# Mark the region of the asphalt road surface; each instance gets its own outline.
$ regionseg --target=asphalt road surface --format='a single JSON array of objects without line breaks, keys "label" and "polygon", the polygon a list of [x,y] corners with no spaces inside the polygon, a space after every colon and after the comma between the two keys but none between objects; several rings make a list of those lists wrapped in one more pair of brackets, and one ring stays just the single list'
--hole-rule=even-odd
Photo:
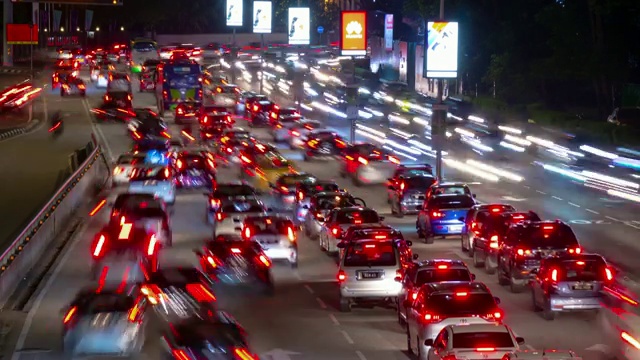
[{"label": "asphalt road surface", "polygon": [[[35,102],[32,121],[37,120],[41,121],[41,125],[30,133],[0,141],[0,169],[3,169],[0,179],[0,197],[2,204],[0,208],[0,251],[4,250],[18,233],[53,195],[59,186],[59,177],[61,172],[68,167],[70,154],[87,144],[91,139],[92,126],[87,105],[94,106],[98,104],[104,91],[94,88],[88,80],[88,70],[80,72],[88,86],[86,101],[78,97],[60,97],[59,90],[51,91],[51,72],[44,72],[41,77],[35,80],[34,85],[44,88],[42,96]],[[48,132],[48,117],[56,111],[61,111],[66,115],[63,135],[54,140]],[[0,85],[3,85],[0,77]]]},{"label": "asphalt road surface", "polygon": [[[276,296],[271,298],[244,295],[218,294],[221,308],[230,311],[248,331],[253,349],[265,359],[281,360],[288,359],[324,360],[329,359],[359,360],[406,359],[406,340],[404,330],[398,325],[394,310],[381,308],[364,309],[356,308],[351,314],[337,311],[336,261],[321,251],[316,241],[309,240],[299,233],[299,269],[275,266]],[[89,272],[91,238],[106,220],[108,209],[104,209],[100,214],[87,220],[28,307],[29,312],[16,317],[16,321],[24,321],[24,325],[15,324],[19,335],[16,343],[6,344],[6,351],[13,351],[12,360],[45,359],[60,359],[60,331],[62,323],[61,311],[78,289],[91,284]],[[529,293],[513,294],[497,284],[497,277],[486,275],[482,270],[475,270],[478,280],[486,283],[502,301],[506,321],[518,334],[526,339],[528,347],[572,349],[587,360],[600,360],[606,357],[606,348],[600,344],[602,335],[592,314],[561,315],[553,322],[545,321],[533,312]],[[482,202],[504,201],[505,197],[522,209],[535,209],[545,218],[580,219],[605,219],[606,213],[623,218],[603,202],[576,187],[571,198],[566,190],[549,190],[557,186],[572,186],[556,184],[559,180],[551,178],[534,185],[513,184],[506,182],[491,184],[480,182],[472,186]],[[415,220],[412,215],[401,219],[391,217],[389,207],[381,193],[386,191],[380,186],[358,188],[338,176],[336,162],[303,162],[300,152],[282,149],[283,154],[296,161],[300,169],[337,182],[386,216],[388,224],[401,229],[407,238],[414,242],[414,251],[422,258],[456,258],[470,260],[459,251],[459,243],[456,239],[438,240],[432,245],[423,244],[415,234]],[[174,235],[174,247],[163,252],[161,263],[195,264],[195,258],[191,251],[211,235],[211,229],[205,222],[206,198],[198,191],[178,195],[172,220]],[[587,248],[603,243],[620,242],[637,235],[635,228],[623,225],[601,224],[575,227]],[[107,140],[107,149],[113,156],[128,151],[130,143],[121,124],[98,124],[99,133]],[[158,339],[149,336],[143,355],[144,359],[157,359]],[[135,94],[135,106],[153,106],[152,94]],[[220,169],[219,181],[235,179],[238,169]],[[447,174],[451,180],[476,181],[464,174],[449,170]],[[270,140],[265,130],[257,129],[254,136],[263,140]],[[568,201],[576,201],[581,207],[572,206]],[[626,251],[611,247],[621,255]],[[179,130],[173,127],[172,132],[176,136]],[[592,214],[587,208],[601,213]],[[115,197],[115,189],[108,197]]]}]

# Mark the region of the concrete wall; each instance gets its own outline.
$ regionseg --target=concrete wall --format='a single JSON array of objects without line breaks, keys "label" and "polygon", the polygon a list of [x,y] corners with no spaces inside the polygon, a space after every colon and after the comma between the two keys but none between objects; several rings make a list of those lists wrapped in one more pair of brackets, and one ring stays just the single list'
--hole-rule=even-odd
[{"label": "concrete wall", "polygon": [[[224,44],[231,44],[233,40],[233,34],[189,34],[185,35],[169,34],[156,34],[156,41],[161,45],[172,43],[189,43],[201,46],[213,42]],[[241,45],[248,45],[249,43],[262,41],[260,34],[253,34],[239,33],[235,35],[236,44]],[[286,33],[274,33],[270,34],[264,34],[264,40],[266,44],[276,43],[280,44],[284,44],[288,43],[288,37]]]}]

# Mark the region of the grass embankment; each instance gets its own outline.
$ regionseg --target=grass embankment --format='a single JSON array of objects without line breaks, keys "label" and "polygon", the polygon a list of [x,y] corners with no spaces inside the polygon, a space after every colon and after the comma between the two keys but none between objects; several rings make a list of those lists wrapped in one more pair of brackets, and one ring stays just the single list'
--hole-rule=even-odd
[{"label": "grass embankment", "polygon": [[[612,145],[635,146],[640,144],[640,134],[627,128],[606,122],[606,119],[597,119],[597,115],[588,111],[563,112],[549,109],[540,104],[514,105],[509,105],[500,100],[489,97],[468,98],[480,113],[487,117],[495,116],[507,122],[514,120],[526,121],[575,135],[586,141]],[[578,118],[577,113],[585,114],[582,119]]]}]

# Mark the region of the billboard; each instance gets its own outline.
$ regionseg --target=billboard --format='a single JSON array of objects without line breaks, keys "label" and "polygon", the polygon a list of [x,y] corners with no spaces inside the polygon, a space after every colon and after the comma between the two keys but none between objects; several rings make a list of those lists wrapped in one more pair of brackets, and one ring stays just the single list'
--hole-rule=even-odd
[{"label": "billboard", "polygon": [[17,3],[27,3],[31,2],[44,3],[66,4],[77,5],[108,5],[123,6],[123,0],[12,0],[12,2]]},{"label": "billboard", "polygon": [[458,69],[458,45],[459,27],[457,22],[429,22],[428,25],[427,43],[425,47],[425,57],[426,67],[425,76],[429,78],[456,78]]},{"label": "billboard", "polygon": [[253,6],[253,33],[272,33],[272,1],[254,1]]},{"label": "billboard", "polygon": [[289,44],[296,45],[306,45],[310,44],[310,8],[291,7],[288,12],[288,36]]},{"label": "billboard", "polygon": [[243,0],[226,0],[226,25],[233,27],[239,26],[243,26]]},{"label": "billboard", "polygon": [[388,51],[392,51],[393,49],[393,34],[394,22],[394,18],[393,14],[386,14],[385,17],[384,37],[385,45],[385,50]]},{"label": "billboard", "polygon": [[366,11],[342,11],[341,16],[341,41],[340,43],[341,55],[352,56],[366,55],[367,47],[367,15]]},{"label": "billboard", "polygon": [[6,32],[7,44],[11,45],[38,44],[38,25],[20,24],[7,24],[6,28]]}]

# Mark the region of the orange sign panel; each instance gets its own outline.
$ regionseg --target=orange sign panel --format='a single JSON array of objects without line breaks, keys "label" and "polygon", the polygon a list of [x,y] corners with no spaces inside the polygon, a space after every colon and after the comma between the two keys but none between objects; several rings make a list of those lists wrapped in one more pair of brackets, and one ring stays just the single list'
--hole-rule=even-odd
[{"label": "orange sign panel", "polygon": [[341,51],[342,55],[366,55],[367,45],[367,15],[366,11],[343,11],[341,14]]}]

